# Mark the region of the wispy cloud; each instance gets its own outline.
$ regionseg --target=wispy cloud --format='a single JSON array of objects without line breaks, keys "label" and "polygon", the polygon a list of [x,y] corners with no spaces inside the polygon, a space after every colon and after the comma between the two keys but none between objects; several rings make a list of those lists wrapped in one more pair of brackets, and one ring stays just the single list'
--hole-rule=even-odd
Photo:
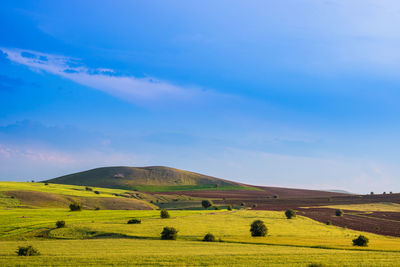
[{"label": "wispy cloud", "polygon": [[180,86],[164,81],[162,81],[152,77],[138,78],[131,76],[123,76],[117,75],[115,70],[106,68],[89,68],[82,64],[79,59],[27,50],[3,48],[0,48],[0,51],[6,54],[7,59],[11,61],[28,67],[36,71],[42,71],[62,77],[73,81],[79,84],[103,91],[114,96],[128,101],[137,103],[149,101],[161,100],[177,100],[186,101],[203,97],[208,93],[197,88]]}]

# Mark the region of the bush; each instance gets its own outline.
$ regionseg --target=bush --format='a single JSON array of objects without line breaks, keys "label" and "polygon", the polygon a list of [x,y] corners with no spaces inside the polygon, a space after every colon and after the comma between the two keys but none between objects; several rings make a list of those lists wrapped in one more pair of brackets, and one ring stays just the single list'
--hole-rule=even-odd
[{"label": "bush", "polygon": [[82,208],[80,204],[75,202],[73,203],[72,203],[69,205],[70,211],[81,211]]},{"label": "bush", "polygon": [[98,191],[94,191],[95,194],[100,194],[100,192]]},{"label": "bush", "polygon": [[239,205],[244,206],[245,206],[245,203],[243,202]]},{"label": "bush", "polygon": [[290,218],[296,217],[296,211],[292,210],[293,209],[289,209],[287,210],[286,210],[285,214],[287,218],[288,219],[292,219]]},{"label": "bush", "polygon": [[217,210],[221,210],[221,208],[217,206],[215,206],[214,209]]},{"label": "bush", "polygon": [[374,195],[374,192],[370,192],[370,195]]},{"label": "bush", "polygon": [[29,245],[30,246],[23,247],[19,247],[16,252],[17,252],[18,256],[35,256],[40,255],[39,251],[33,247]]},{"label": "bush", "polygon": [[160,213],[160,217],[163,218],[170,218],[170,216],[167,210],[163,209],[162,209]]},{"label": "bush", "polygon": [[232,211],[232,205],[228,205],[227,208],[227,210]]},{"label": "bush", "polygon": [[56,226],[57,228],[61,228],[65,227],[65,221],[61,220],[60,220],[56,222]]},{"label": "bush", "polygon": [[268,230],[263,221],[259,220],[255,220],[251,225],[250,231],[252,236],[254,237],[261,236],[266,236]]},{"label": "bush", "polygon": [[362,235],[359,235],[357,238],[352,240],[353,241],[353,245],[356,246],[368,246],[369,239],[366,237]]},{"label": "bush", "polygon": [[344,214],[342,210],[339,209],[335,211],[336,216],[343,216],[343,214]]},{"label": "bush", "polygon": [[47,181],[44,185],[48,186],[46,185],[48,185]]},{"label": "bush", "polygon": [[202,200],[201,205],[202,203],[202,206],[206,209],[212,206],[213,204],[214,203],[210,200]]},{"label": "bush", "polygon": [[274,199],[278,199],[280,197],[278,195],[274,195],[273,197]]},{"label": "bush", "polygon": [[139,219],[130,219],[130,221],[129,219],[127,223],[130,224],[141,224],[141,220]]},{"label": "bush", "polygon": [[93,189],[89,187],[86,186],[85,189],[87,191],[93,191]]},{"label": "bush", "polygon": [[163,231],[161,233],[161,239],[164,240],[175,240],[177,239],[177,235],[178,231],[175,228],[171,227],[164,227]]},{"label": "bush", "polygon": [[257,207],[257,204],[253,204],[252,207],[255,208]]},{"label": "bush", "polygon": [[332,225],[331,221],[327,221],[326,224],[327,225]]},{"label": "bush", "polygon": [[101,209],[100,207],[95,207],[95,211],[97,211]]},{"label": "bush", "polygon": [[210,233],[208,233],[204,236],[203,241],[208,242],[215,242],[216,240],[214,235]]},{"label": "bush", "polygon": [[308,267],[324,267],[327,265],[320,263],[312,263],[307,266]]}]

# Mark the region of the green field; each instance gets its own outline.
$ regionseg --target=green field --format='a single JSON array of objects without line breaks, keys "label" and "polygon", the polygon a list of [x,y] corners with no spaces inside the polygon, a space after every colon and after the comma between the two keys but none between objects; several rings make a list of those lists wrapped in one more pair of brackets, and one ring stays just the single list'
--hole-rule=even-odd
[{"label": "green field", "polygon": [[378,203],[358,204],[336,205],[322,206],[320,207],[326,208],[330,208],[348,210],[364,211],[369,212],[375,211],[396,212],[400,212],[400,204],[396,203],[386,202],[380,202],[382,203]]},{"label": "green field", "polygon": [[[171,219],[160,219],[158,210],[138,211],[115,211],[109,210],[70,212],[64,209],[2,209],[0,213],[0,265],[68,265],[72,266],[83,265],[125,265],[129,264],[152,265],[260,265],[305,266],[311,262],[319,262],[339,266],[395,266],[400,255],[400,239],[364,233],[370,240],[370,246],[363,248],[353,247],[351,240],[361,232],[325,225],[301,216],[288,221],[282,212],[241,210],[233,211],[170,211]],[[267,237],[250,237],[249,224],[259,218],[265,222],[269,230]],[[16,256],[15,251],[18,245],[31,244],[38,248],[43,255],[25,258]],[[160,233],[164,226],[173,226],[179,230],[178,241],[159,241]],[[224,242],[207,243],[201,241],[204,235],[210,231]],[[132,218],[142,218],[142,224],[132,225],[125,223]],[[66,220],[66,228],[55,228],[56,220]]]}]

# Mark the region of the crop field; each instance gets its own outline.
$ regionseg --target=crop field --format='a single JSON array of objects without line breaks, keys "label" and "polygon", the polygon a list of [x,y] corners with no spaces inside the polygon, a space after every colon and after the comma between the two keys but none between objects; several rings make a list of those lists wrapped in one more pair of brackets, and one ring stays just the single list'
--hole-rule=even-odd
[{"label": "crop field", "polygon": [[[289,220],[279,211],[226,210],[170,211],[171,219],[161,219],[157,210],[136,211],[98,210],[86,210],[79,212],[71,212],[64,209],[2,209],[0,215],[0,265],[30,265],[68,265],[72,266],[87,265],[125,265],[133,263],[143,265],[236,265],[305,266],[312,262],[316,262],[339,266],[369,266],[373,263],[382,266],[395,266],[396,261],[400,256],[400,238],[364,233],[370,240],[370,245],[364,248],[354,247],[350,241],[361,233],[359,232],[334,226],[329,226],[301,216]],[[256,219],[262,219],[268,227],[268,235],[264,237],[251,237],[248,226]],[[18,257],[15,253],[16,248],[22,245],[32,245],[40,250],[41,255],[33,257]],[[159,240],[163,226],[171,226],[178,229],[178,239],[174,241]],[[201,242],[203,236],[208,232],[213,233],[220,242]],[[65,220],[66,228],[56,228],[54,224],[58,220]],[[142,220],[142,224],[127,224],[128,219],[137,218]]]},{"label": "crop field", "polygon": [[381,202],[377,203],[359,204],[336,205],[324,206],[320,207],[339,209],[347,210],[364,211],[368,211],[372,212],[376,211],[391,212],[400,212],[400,204],[396,203],[388,202]]}]

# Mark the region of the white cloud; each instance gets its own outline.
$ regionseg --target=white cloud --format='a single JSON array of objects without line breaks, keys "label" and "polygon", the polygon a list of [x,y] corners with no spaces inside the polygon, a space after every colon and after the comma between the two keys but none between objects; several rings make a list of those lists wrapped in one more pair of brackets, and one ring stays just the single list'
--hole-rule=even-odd
[{"label": "white cloud", "polygon": [[116,75],[114,70],[105,68],[91,69],[81,64],[79,60],[62,56],[43,53],[34,51],[17,49],[0,48],[0,50],[7,54],[7,58],[11,61],[28,67],[36,71],[44,71],[73,81],[79,84],[103,91],[109,94],[128,101],[136,103],[159,100],[171,100],[186,101],[203,97],[208,93],[195,88],[187,88],[175,85],[168,82],[158,80],[152,77],[138,78],[131,76],[120,76]]}]

